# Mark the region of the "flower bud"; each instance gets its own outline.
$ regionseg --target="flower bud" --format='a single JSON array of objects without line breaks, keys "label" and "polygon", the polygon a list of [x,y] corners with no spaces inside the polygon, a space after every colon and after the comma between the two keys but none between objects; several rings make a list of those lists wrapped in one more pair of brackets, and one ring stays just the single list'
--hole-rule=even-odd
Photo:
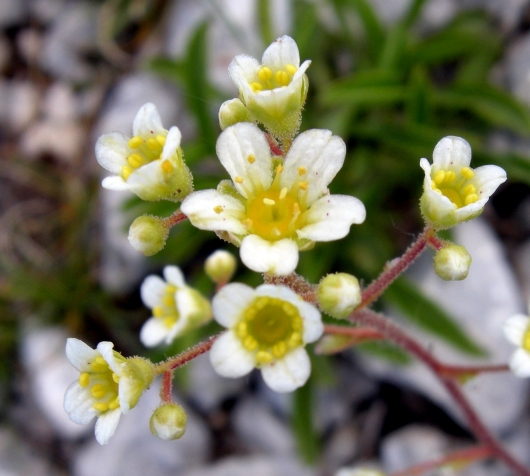
[{"label": "flower bud", "polygon": [[361,303],[361,292],[359,282],[355,276],[344,273],[337,273],[325,276],[320,282],[317,293],[319,303],[322,310],[332,316],[338,318],[344,319]]},{"label": "flower bud", "polygon": [[230,281],[236,269],[237,265],[235,257],[229,252],[222,250],[217,250],[206,259],[205,264],[205,272],[216,284],[221,285],[225,284]]},{"label": "flower bud", "polygon": [[381,472],[377,470],[368,468],[358,467],[353,468],[343,467],[338,470],[335,474],[335,476],[385,476],[385,473]]},{"label": "flower bud", "polygon": [[184,434],[186,429],[187,416],[185,410],[178,403],[166,403],[168,404],[163,404],[157,408],[151,417],[149,425],[153,435],[167,441],[181,438]]},{"label": "flower bud", "polygon": [[150,256],[155,254],[164,248],[169,231],[163,220],[157,217],[148,215],[143,215],[134,220],[129,229],[129,233],[128,238],[131,245],[134,249],[142,253],[146,256]]},{"label": "flower bud", "polygon": [[465,247],[452,244],[443,248],[437,252],[434,258],[434,268],[437,275],[444,280],[449,281],[462,280],[466,278],[468,274],[472,259]]},{"label": "flower bud", "polygon": [[248,122],[255,123],[255,119],[250,112],[241,101],[240,99],[233,99],[224,102],[221,106],[219,112],[219,121],[221,129],[224,130],[228,127],[240,122]]}]

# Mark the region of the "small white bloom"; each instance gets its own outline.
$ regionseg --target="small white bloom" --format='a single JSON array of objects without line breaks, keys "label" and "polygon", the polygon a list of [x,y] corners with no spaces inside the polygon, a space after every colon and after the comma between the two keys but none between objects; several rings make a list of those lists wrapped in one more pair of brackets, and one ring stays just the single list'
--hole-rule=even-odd
[{"label": "small white bloom", "polygon": [[519,347],[514,353],[510,361],[510,367],[516,376],[524,378],[525,377],[530,377],[530,318],[525,315],[519,314],[511,317],[505,321],[503,330],[506,338],[512,343]]},{"label": "small white bloom", "polygon": [[256,119],[263,124],[274,136],[282,138],[292,137],[299,127],[301,111],[306,99],[308,87],[308,81],[305,72],[312,62],[308,60],[301,65],[298,48],[295,41],[288,36],[281,36],[264,51],[261,64],[255,59],[247,55],[240,55],[235,57],[229,66],[229,74],[239,90],[240,99]]},{"label": "small white bloom", "polygon": [[294,271],[298,262],[298,251],[311,248],[316,241],[331,241],[341,239],[347,235],[352,224],[363,223],[367,211],[361,201],[354,197],[342,195],[329,195],[328,185],[343,165],[346,150],[344,141],[327,130],[309,130],[299,135],[293,143],[283,162],[274,162],[265,134],[256,126],[248,123],[240,123],[226,129],[217,140],[217,153],[221,162],[232,178],[233,184],[223,180],[217,190],[206,190],[193,193],[184,200],[181,209],[188,217],[193,225],[201,229],[214,231],[227,240],[240,247],[240,255],[244,264],[252,270],[273,275],[287,275]]},{"label": "small white bloom", "polygon": [[182,273],[177,266],[166,266],[163,271],[165,280],[155,275],[148,276],[142,284],[140,289],[142,300],[146,306],[152,309],[153,317],[149,318],[143,326],[140,333],[140,339],[146,347],[153,347],[163,342],[169,344],[177,337],[189,330],[197,327],[211,320],[211,310],[210,303],[196,290],[186,285]]},{"label": "small white bloom", "polygon": [[66,354],[69,361],[80,373],[79,379],[68,387],[64,399],[64,408],[71,420],[79,424],[88,424],[94,417],[98,417],[95,432],[97,441],[101,444],[106,444],[114,433],[122,413],[126,413],[136,405],[142,393],[150,384],[153,378],[152,365],[147,361],[138,357],[130,359],[125,358],[115,351],[111,342],[99,342],[96,351],[78,339],[68,338],[66,346]]},{"label": "small white bloom", "polygon": [[115,132],[103,135],[98,139],[95,149],[96,157],[100,165],[116,175],[105,178],[102,183],[103,187],[112,190],[128,190],[134,193],[143,200],[152,201],[163,200],[180,201],[192,191],[192,175],[183,160],[182,148],[180,148],[181,136],[180,130],[174,126],[168,131],[163,128],[160,116],[155,106],[150,102],[141,107],[133,122],[133,138],[128,137],[121,133]]},{"label": "small white bloom", "polygon": [[255,368],[260,368],[264,380],[269,387],[278,392],[290,392],[305,384],[310,374],[311,368],[310,361],[304,346],[317,340],[324,333],[320,312],[287,287],[272,285],[262,285],[255,289],[240,283],[230,283],[222,288],[213,299],[212,304],[215,320],[229,330],[215,341],[210,352],[210,360],[216,372],[225,377],[233,378],[242,377]]},{"label": "small white bloom", "polygon": [[459,137],[449,136],[439,141],[434,150],[432,166],[425,157],[421,159],[420,164],[425,173],[423,192],[420,203],[422,213],[426,221],[436,229],[442,229],[449,228],[461,222],[470,220],[481,214],[486,203],[497,187],[506,180],[506,172],[500,167],[493,165],[487,165],[473,169],[469,167],[471,160],[471,148],[468,142]]}]

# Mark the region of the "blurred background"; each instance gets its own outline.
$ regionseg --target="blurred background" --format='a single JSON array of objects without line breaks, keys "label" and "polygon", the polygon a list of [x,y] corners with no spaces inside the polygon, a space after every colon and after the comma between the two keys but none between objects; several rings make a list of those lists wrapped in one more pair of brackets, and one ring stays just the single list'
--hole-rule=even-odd
[{"label": "blurred background", "polygon": [[[260,58],[266,46],[285,33],[297,40],[302,60],[311,59],[309,90],[302,128],[327,128],[343,138],[349,147],[345,165],[331,185],[331,192],[355,195],[367,205],[367,220],[339,242],[318,244],[313,251],[302,253],[298,272],[314,283],[331,270],[355,274],[365,285],[378,275],[386,261],[402,253],[423,227],[418,205],[422,184],[421,157],[431,158],[435,143],[445,135],[463,136],[473,147],[473,168],[490,162],[507,169],[509,180],[497,192],[480,218],[444,236],[466,246],[474,259],[470,274],[463,283],[443,283],[432,271],[430,250],[377,304],[448,363],[506,363],[513,349],[502,337],[502,320],[525,309],[530,290],[530,0],[0,0],[0,475],[97,475],[266,476],[332,475],[339,467],[367,462],[391,473],[474,443],[459,413],[431,375],[395,346],[367,343],[333,356],[314,356],[311,381],[292,395],[275,395],[256,374],[232,381],[216,376],[204,355],[176,373],[176,399],[188,410],[188,430],[182,440],[166,443],[149,435],[148,418],[157,405],[158,381],[134,411],[125,416],[108,446],[97,445],[91,425],[84,427],[71,423],[62,409],[63,392],[78,375],[64,357],[65,338],[76,336],[93,346],[108,339],[125,355],[145,355],[157,362],[218,331],[214,323],[164,348],[147,351],[138,341],[138,331],[150,314],[140,301],[138,287],[146,275],[160,272],[165,264],[179,264],[190,283],[211,297],[214,288],[202,271],[204,259],[216,249],[238,250],[184,222],[172,230],[165,250],[148,260],[131,248],[125,235],[132,220],[145,212],[167,217],[177,207],[171,203],[144,203],[126,193],[104,191],[99,184],[105,174],[94,158],[94,142],[100,134],[118,130],[130,136],[133,117],[144,102],[155,103],[167,128],[175,124],[182,130],[185,159],[195,175],[195,189],[211,188],[227,175],[215,157],[219,105],[238,94],[226,71],[233,56],[244,53]],[[530,465],[530,426],[527,383],[508,374],[477,376],[464,389],[488,426],[525,463]],[[448,474],[508,476],[505,468],[487,461]],[[236,279],[257,286],[262,278],[240,267]]]}]

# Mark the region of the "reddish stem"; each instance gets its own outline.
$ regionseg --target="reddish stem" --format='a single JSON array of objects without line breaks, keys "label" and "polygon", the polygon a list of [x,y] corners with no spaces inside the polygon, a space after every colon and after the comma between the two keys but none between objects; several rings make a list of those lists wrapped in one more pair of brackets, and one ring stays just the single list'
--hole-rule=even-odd
[{"label": "reddish stem", "polygon": [[183,221],[187,219],[187,216],[178,209],[172,214],[168,217],[162,219],[162,222],[168,229]]},{"label": "reddish stem", "polygon": [[395,343],[425,363],[439,379],[453,399],[460,407],[472,431],[478,440],[491,449],[492,454],[501,460],[514,471],[521,476],[530,476],[530,470],[523,466],[506,451],[484,425],[453,378],[440,372],[441,365],[431,354],[396,325],[388,319],[370,310],[365,309],[351,314],[351,318],[364,325],[372,327],[380,332],[389,340]]},{"label": "reddish stem", "polygon": [[437,251],[438,251],[446,246],[447,242],[438,238],[437,236],[433,234],[428,237],[427,242],[428,240],[428,245],[435,249]]},{"label": "reddish stem", "polygon": [[507,364],[490,365],[476,366],[461,366],[447,365],[439,363],[439,367],[438,372],[442,375],[447,377],[451,377],[455,378],[469,376],[481,373],[496,372],[503,372],[511,370]]},{"label": "reddish stem", "polygon": [[354,343],[358,343],[363,341],[372,340],[379,340],[384,339],[384,335],[380,332],[372,328],[360,327],[351,327],[328,325],[324,325],[324,332],[328,334],[333,334],[346,335],[356,339],[355,340]]},{"label": "reddish stem", "polygon": [[160,397],[163,403],[172,403],[172,387],[173,371],[166,371],[163,375],[162,379],[162,383],[160,393]]},{"label": "reddish stem", "polygon": [[363,290],[361,303],[358,309],[368,306],[379,298],[390,284],[413,263],[414,260],[422,253],[426,246],[427,242],[434,232],[431,228],[426,228],[424,231],[402,256],[388,263],[385,270],[368,287]]},{"label": "reddish stem", "polygon": [[405,470],[394,473],[388,476],[418,476],[429,471],[433,470],[452,463],[468,462],[469,463],[487,458],[492,456],[492,449],[486,446],[475,447],[453,452],[439,459],[423,463],[409,468]]}]

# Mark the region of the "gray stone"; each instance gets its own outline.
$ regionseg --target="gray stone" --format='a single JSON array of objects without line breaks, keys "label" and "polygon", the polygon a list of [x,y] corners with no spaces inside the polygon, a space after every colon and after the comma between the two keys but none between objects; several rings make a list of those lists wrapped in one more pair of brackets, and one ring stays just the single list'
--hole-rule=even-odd
[{"label": "gray stone", "polygon": [[511,90],[519,99],[527,104],[530,104],[530,34],[526,34],[518,39],[509,46],[504,65],[507,82]]},{"label": "gray stone", "polygon": [[95,467],[99,476],[143,476],[147,475],[170,476],[185,474],[186,470],[204,464],[209,456],[210,450],[210,435],[203,422],[189,409],[185,408],[188,416],[186,432],[181,439],[173,441],[164,441],[153,436],[149,429],[149,419],[159,403],[158,390],[158,382],[155,382],[150,390],[145,393],[136,407],[128,413],[122,416],[115,434],[107,445],[99,445],[94,439],[89,441],[85,447],[80,450],[74,462],[73,476],[93,476]]}]

